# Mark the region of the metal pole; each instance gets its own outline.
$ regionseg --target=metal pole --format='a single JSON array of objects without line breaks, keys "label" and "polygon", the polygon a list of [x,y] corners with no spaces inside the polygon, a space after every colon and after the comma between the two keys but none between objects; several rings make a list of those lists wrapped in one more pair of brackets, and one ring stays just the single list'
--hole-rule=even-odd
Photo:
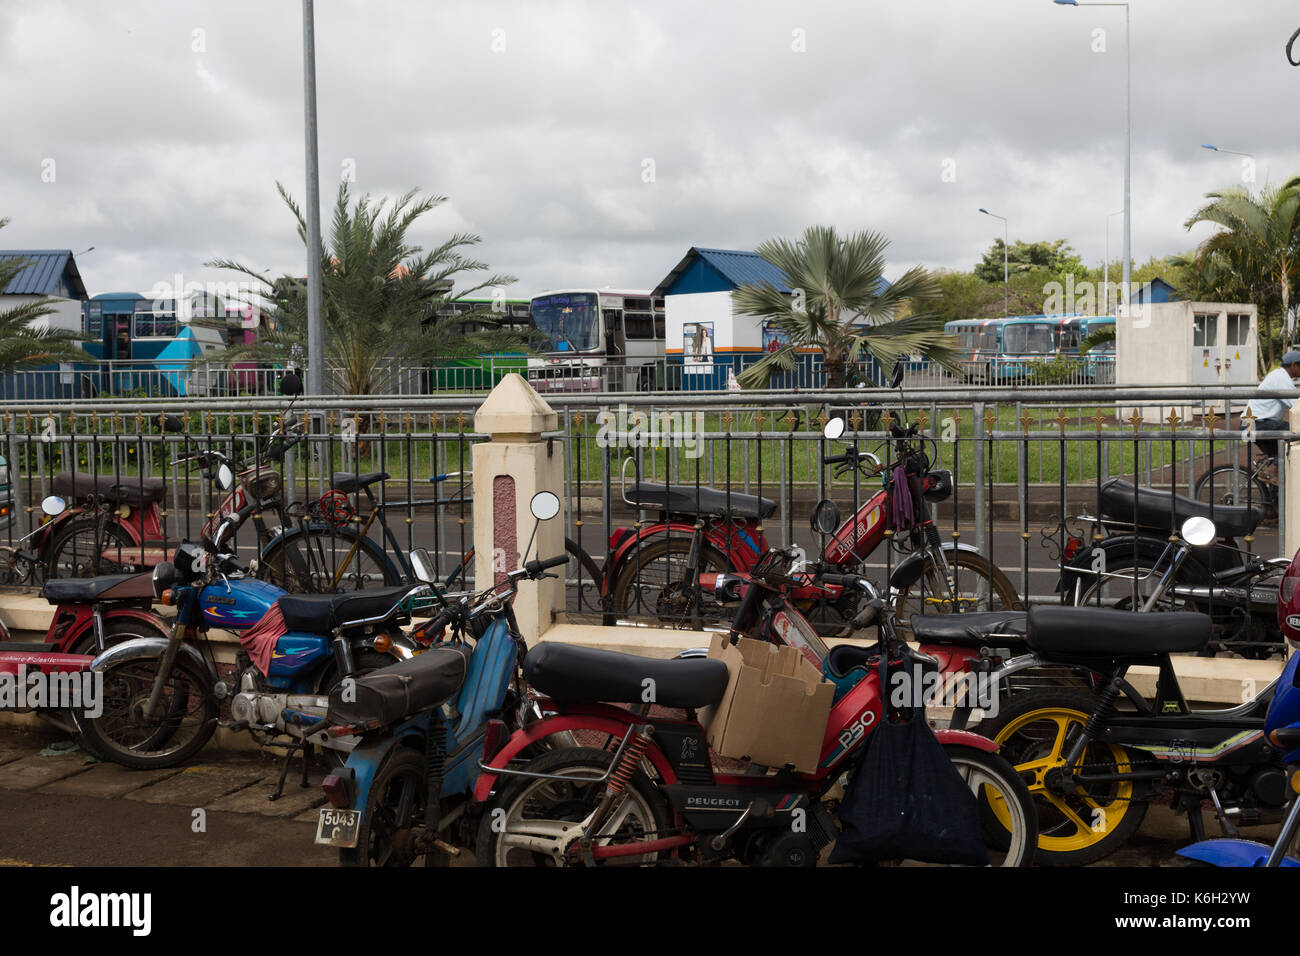
[{"label": "metal pole", "polygon": [[322,293],[319,175],[318,162],[313,0],[303,0],[303,37],[306,171],[307,189],[307,249],[308,263],[307,371],[306,390],[308,395],[324,394],[324,347],[321,315]]},{"label": "metal pole", "polygon": [[1126,121],[1125,144],[1124,193],[1124,237],[1122,285],[1126,316],[1131,289],[1131,205],[1130,184],[1131,162],[1131,45],[1130,10],[1129,5],[1124,3],[1126,30]]},{"label": "metal pole", "polygon": [[985,513],[987,509],[987,467],[985,443],[986,436],[984,418],[985,402],[973,402],[973,482],[974,508],[976,541],[975,545],[980,554],[991,555],[987,549]]},{"label": "metal pole", "polygon": [[1009,239],[1008,222],[1004,218],[1004,317],[1009,316]]}]

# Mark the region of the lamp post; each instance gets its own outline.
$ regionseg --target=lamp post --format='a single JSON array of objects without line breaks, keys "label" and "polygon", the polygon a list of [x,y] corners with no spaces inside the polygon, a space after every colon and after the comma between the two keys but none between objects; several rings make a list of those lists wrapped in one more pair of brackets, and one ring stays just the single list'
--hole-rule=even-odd
[{"label": "lamp post", "polygon": [[[1252,163],[1251,172],[1251,177],[1248,181],[1253,183],[1254,163],[1256,159],[1254,154],[1218,146],[1213,144],[1203,143],[1202,148],[1216,152],[1225,153],[1241,156],[1250,159]],[[1245,176],[1243,176],[1243,181],[1247,181]],[[1267,180],[1267,169],[1266,171],[1266,182]]]},{"label": "lamp post", "polygon": [[1125,210],[1119,210],[1108,215],[1106,221],[1106,254],[1104,262],[1104,277],[1103,282],[1104,286],[1105,308],[1104,314],[1110,314],[1109,285],[1108,273],[1109,263],[1109,236],[1110,220],[1116,215],[1122,214]]},{"label": "lamp post", "polygon": [[1086,6],[1098,6],[1123,7],[1125,12],[1126,86],[1126,106],[1124,181],[1124,211],[1123,271],[1121,299],[1126,310],[1130,293],[1131,273],[1131,196],[1130,188],[1131,170],[1131,41],[1129,4],[1125,2],[1080,2],[1080,0],[1053,0],[1057,4],[1077,7]]},{"label": "lamp post", "polygon": [[1008,253],[1009,246],[1007,220],[1006,218],[990,212],[986,209],[981,207],[978,211],[983,214],[999,219],[1004,223],[1004,317],[1009,317],[1008,263],[1009,262]]},{"label": "lamp post", "polygon": [[314,19],[313,0],[303,0],[303,34],[305,127],[307,251],[307,393],[311,395],[323,395],[323,376],[324,354],[321,314],[322,300],[322,279],[319,184],[314,39]]}]

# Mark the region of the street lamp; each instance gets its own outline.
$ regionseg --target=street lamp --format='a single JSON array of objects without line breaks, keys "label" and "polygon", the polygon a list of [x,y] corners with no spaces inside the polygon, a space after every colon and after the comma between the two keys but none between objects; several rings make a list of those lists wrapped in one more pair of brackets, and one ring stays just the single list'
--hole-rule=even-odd
[{"label": "street lamp", "polygon": [[322,253],[321,244],[315,65],[314,22],[313,0],[303,0],[304,111],[306,183],[307,188],[306,209],[307,268],[307,377],[306,390],[309,395],[323,395],[323,376],[324,354],[321,314],[322,298]]},{"label": "street lamp", "polygon": [[1251,177],[1247,180],[1247,177],[1243,176],[1243,181],[1248,181],[1253,182],[1255,155],[1251,153],[1218,146],[1213,144],[1203,143],[1202,148],[1216,152],[1232,154],[1242,156],[1248,158],[1252,161],[1252,165],[1250,169]]},{"label": "street lamp", "polygon": [[1009,317],[1008,267],[1008,237],[1007,220],[1006,218],[990,212],[984,208],[980,208],[978,211],[983,214],[999,219],[1004,222],[1004,316]]},{"label": "street lamp", "polygon": [[1131,41],[1129,4],[1125,2],[1080,2],[1080,0],[1053,0],[1058,5],[1066,5],[1075,7],[1088,6],[1122,6],[1125,11],[1126,85],[1126,108],[1124,183],[1124,231],[1122,297],[1125,307],[1127,307],[1131,280],[1131,198],[1130,189],[1131,167]]}]

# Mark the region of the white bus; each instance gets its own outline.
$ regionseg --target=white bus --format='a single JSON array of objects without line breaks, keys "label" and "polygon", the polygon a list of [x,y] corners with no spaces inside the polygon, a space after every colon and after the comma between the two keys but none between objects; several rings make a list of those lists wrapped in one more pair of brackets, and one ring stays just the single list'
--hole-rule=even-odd
[{"label": "white bus", "polygon": [[528,359],[528,381],[540,392],[575,391],[649,391],[662,386],[665,345],[665,321],[664,300],[645,291],[574,289],[546,291],[532,298],[530,308],[532,322],[547,341],[540,347],[545,355]]}]

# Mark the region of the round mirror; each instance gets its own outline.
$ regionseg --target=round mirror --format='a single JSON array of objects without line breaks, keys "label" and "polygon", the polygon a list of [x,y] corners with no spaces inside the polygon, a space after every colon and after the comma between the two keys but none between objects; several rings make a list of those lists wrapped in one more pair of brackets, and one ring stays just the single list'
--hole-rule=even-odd
[{"label": "round mirror", "polygon": [[41,509],[44,514],[50,517],[56,517],[64,512],[68,506],[65,500],[57,496],[47,496],[41,503]]},{"label": "round mirror", "polygon": [[823,429],[824,438],[831,440],[839,439],[845,430],[845,421],[841,418],[832,418],[827,421]]},{"label": "round mirror", "polygon": [[558,514],[560,509],[560,501],[557,495],[548,491],[543,491],[535,494],[531,500],[530,509],[533,516],[539,520],[550,520]]},{"label": "round mirror", "polygon": [[1181,527],[1181,537],[1189,544],[1193,546],[1203,546],[1213,542],[1218,535],[1213,521],[1203,516],[1194,516],[1186,520]]},{"label": "round mirror", "polygon": [[302,380],[297,372],[290,370],[283,375],[280,381],[280,391],[282,395],[289,396],[297,396],[302,394],[303,390],[303,385]]},{"label": "round mirror", "polygon": [[823,534],[830,534],[838,529],[840,522],[840,516],[836,504],[829,499],[823,499],[814,507],[811,518],[812,531]]},{"label": "round mirror", "polygon": [[217,474],[217,480],[219,487],[223,490],[228,491],[234,486],[234,476],[232,471],[228,465],[222,464],[219,468]]}]

